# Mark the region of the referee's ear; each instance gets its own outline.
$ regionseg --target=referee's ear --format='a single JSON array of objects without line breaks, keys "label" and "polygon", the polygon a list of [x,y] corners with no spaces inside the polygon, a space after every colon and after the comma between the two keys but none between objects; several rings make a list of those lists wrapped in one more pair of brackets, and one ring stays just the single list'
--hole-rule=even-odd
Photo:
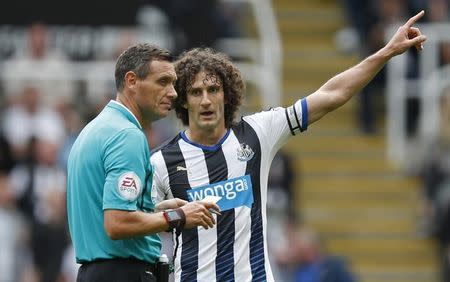
[{"label": "referee's ear", "polygon": [[125,74],[124,79],[124,83],[126,87],[130,88],[134,88],[134,87],[136,84],[137,79],[137,75],[132,71],[129,71]]}]

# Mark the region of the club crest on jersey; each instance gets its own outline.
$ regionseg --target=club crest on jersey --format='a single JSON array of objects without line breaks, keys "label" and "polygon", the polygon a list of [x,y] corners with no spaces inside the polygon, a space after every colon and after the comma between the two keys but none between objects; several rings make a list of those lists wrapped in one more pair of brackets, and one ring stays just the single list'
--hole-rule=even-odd
[{"label": "club crest on jersey", "polygon": [[251,160],[254,155],[254,153],[252,149],[249,145],[245,143],[241,143],[239,148],[237,148],[237,156],[238,160],[246,162],[247,161]]},{"label": "club crest on jersey", "polygon": [[121,175],[118,180],[117,190],[121,197],[127,200],[131,201],[136,200],[139,195],[141,191],[141,181],[139,177],[133,172],[126,172]]}]

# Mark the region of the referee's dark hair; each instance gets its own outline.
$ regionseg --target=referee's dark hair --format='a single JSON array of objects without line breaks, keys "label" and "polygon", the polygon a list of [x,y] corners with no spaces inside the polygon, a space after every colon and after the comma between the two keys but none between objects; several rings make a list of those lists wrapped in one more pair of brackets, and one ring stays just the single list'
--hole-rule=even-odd
[{"label": "referee's dark hair", "polygon": [[195,48],[191,50],[183,52],[175,63],[175,69],[178,78],[175,84],[175,89],[178,95],[174,102],[174,105],[177,116],[185,126],[189,125],[188,110],[182,106],[187,103],[187,94],[193,83],[196,75],[203,71],[220,78],[224,92],[224,101],[225,107],[224,111],[225,119],[225,127],[230,128],[233,124],[236,113],[241,105],[245,89],[245,85],[242,79],[240,71],[235,67],[228,56],[222,53],[216,51],[210,48]]},{"label": "referee's dark hair", "polygon": [[117,91],[122,91],[124,87],[124,81],[125,75],[128,71],[132,71],[136,74],[139,79],[145,79],[150,71],[150,65],[153,60],[167,61],[172,62],[173,58],[169,51],[163,48],[158,47],[158,46],[146,43],[140,43],[142,44],[133,45],[129,47],[124,51],[120,55],[117,60],[115,68],[115,82]]}]

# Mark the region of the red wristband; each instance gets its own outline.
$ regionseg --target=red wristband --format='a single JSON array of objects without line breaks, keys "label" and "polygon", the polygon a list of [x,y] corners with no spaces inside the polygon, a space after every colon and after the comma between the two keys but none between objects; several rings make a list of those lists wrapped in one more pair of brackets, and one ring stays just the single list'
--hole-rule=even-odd
[{"label": "red wristband", "polygon": [[168,231],[170,231],[177,230],[177,232],[182,230],[183,229],[186,222],[186,217],[184,211],[180,208],[176,208],[178,209],[170,209],[163,212],[164,217],[168,223],[169,227]]}]

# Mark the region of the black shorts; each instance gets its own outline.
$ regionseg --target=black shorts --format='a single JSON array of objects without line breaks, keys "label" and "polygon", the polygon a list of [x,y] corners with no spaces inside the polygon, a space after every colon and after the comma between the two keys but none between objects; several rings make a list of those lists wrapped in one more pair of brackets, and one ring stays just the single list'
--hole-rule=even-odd
[{"label": "black shorts", "polygon": [[143,261],[132,259],[117,258],[115,259],[110,259],[98,260],[82,264],[78,271],[77,282],[157,282],[156,275],[155,276],[156,270],[155,265]]}]

